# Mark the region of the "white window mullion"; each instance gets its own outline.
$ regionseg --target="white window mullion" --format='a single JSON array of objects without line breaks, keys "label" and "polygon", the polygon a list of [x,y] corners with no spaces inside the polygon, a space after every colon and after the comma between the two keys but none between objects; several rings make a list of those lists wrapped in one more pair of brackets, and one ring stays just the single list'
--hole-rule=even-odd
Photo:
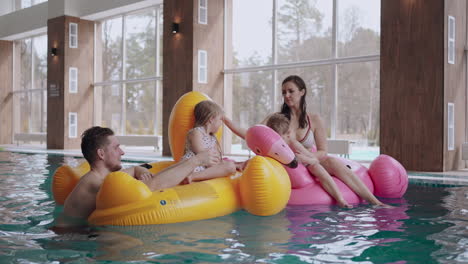
[{"label": "white window mullion", "polygon": [[155,113],[153,125],[154,127],[154,135],[157,135],[158,127],[159,129],[158,122],[158,108],[160,92],[160,83],[159,81],[155,81],[154,84],[155,90],[155,94],[154,113]]},{"label": "white window mullion", "polygon": [[[126,80],[126,40],[125,42],[126,36],[126,15],[125,15],[123,16],[122,17],[122,67],[122,80]],[[121,133],[122,135],[126,135],[126,131],[125,127],[126,121],[126,84],[122,82],[121,90],[122,88],[121,113]]]},{"label": "white window mullion", "polygon": [[[94,29],[93,36],[93,82],[96,82],[97,74],[97,70],[96,72],[97,66],[97,35],[98,23],[100,22],[95,22],[93,26]],[[93,116],[93,126],[98,125],[97,122],[97,109],[96,105],[99,104],[97,98],[96,86],[94,86],[93,91],[93,111],[92,109]],[[101,39],[100,37],[101,41],[102,43],[102,37]]]},{"label": "white window mullion", "polygon": [[[272,29],[272,61],[273,65],[277,65],[277,23],[277,12],[278,0],[273,0]],[[277,70],[273,70],[272,75],[272,84],[271,86],[273,90],[273,104],[274,110],[273,108],[274,112],[278,106],[278,93],[279,87],[277,80],[277,74],[278,76]]]},{"label": "white window mullion", "polygon": [[160,39],[158,33],[159,35],[159,18],[160,20],[159,11],[160,11],[159,7],[155,9],[155,47],[156,51],[155,66],[155,76],[159,76],[160,69],[159,65],[160,43],[159,44]]},{"label": "white window mullion", "polygon": [[[12,81],[13,85],[13,91],[17,91],[16,82],[16,77],[15,77],[17,73],[16,64],[16,47],[17,43],[15,40],[13,43],[13,52],[12,61],[13,69],[11,72]],[[17,109],[19,104],[15,103],[15,99],[16,97],[14,93],[12,95],[12,103],[13,107],[12,112],[13,110],[12,117],[12,122],[11,124],[13,128],[13,132],[11,136],[11,142],[14,142],[14,134],[17,132],[16,127],[17,120],[16,111],[16,107]]]},{"label": "white window mullion", "polygon": [[46,132],[44,128],[44,114],[46,114],[46,112],[44,112],[44,91],[41,91],[40,94],[40,113],[41,111],[40,118],[40,132]]},{"label": "white window mullion", "polygon": [[[31,38],[30,54],[31,54],[31,79],[30,85],[31,85],[30,89],[32,90],[35,89],[34,80],[35,76],[34,71],[34,66],[35,62],[34,55],[34,38]],[[32,133],[32,110],[33,112],[32,105],[32,92],[26,94],[28,94],[29,111],[28,120],[28,133]]]},{"label": "white window mullion", "polygon": [[[333,101],[332,101],[330,126],[331,138],[336,138],[337,122],[338,114],[337,116],[338,100],[338,65],[336,62],[333,64],[332,77],[332,95]],[[333,0],[333,11],[332,34],[332,56],[335,61],[338,57],[338,49],[337,51],[338,43],[338,34],[339,30],[338,25],[339,25],[338,20],[338,0]]]},{"label": "white window mullion", "polygon": [[[155,44],[156,51],[155,66],[155,76],[159,76],[160,71],[159,67],[159,63],[160,45],[159,31],[160,7],[158,6],[155,10],[155,39],[156,43]],[[158,118],[158,113],[159,91],[159,81],[155,81],[154,83],[153,81],[155,91],[154,106],[154,114],[155,112],[153,126],[154,131],[153,135],[157,135],[158,127],[157,116]]]}]

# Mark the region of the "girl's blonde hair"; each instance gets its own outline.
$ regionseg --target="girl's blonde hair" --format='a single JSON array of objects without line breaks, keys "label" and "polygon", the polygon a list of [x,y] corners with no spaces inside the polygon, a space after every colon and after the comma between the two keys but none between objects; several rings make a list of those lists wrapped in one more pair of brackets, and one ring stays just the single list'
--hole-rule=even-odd
[{"label": "girl's blonde hair", "polygon": [[195,118],[195,122],[194,127],[198,127],[206,125],[210,119],[219,115],[223,115],[224,113],[223,109],[217,104],[214,102],[210,100],[204,100],[206,101],[202,101],[195,106],[194,112]]},{"label": "girl's blonde hair", "polygon": [[271,128],[280,135],[283,135],[287,133],[289,129],[290,122],[288,118],[283,114],[278,112],[278,113],[271,114],[266,123],[266,127],[267,126]]}]

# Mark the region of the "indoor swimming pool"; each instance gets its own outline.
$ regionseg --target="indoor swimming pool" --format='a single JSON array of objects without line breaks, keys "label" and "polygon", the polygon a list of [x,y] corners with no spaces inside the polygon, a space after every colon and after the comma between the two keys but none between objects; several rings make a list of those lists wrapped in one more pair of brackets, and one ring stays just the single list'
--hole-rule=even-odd
[{"label": "indoor swimming pool", "polygon": [[[83,228],[58,232],[53,228],[55,219],[60,215],[62,208],[55,206],[51,191],[51,182],[54,171],[62,164],[77,165],[82,159],[54,154],[30,154],[0,151],[0,263],[120,263],[128,261],[135,263],[468,263],[468,187],[455,184],[427,184],[421,181],[412,181],[404,198],[382,200],[395,206],[390,209],[361,205],[351,209],[341,209],[335,206],[300,206],[288,207],[277,215],[268,217],[253,216],[244,211],[213,219],[176,224],[118,227],[112,226]],[[127,162],[125,166],[133,165]]]}]

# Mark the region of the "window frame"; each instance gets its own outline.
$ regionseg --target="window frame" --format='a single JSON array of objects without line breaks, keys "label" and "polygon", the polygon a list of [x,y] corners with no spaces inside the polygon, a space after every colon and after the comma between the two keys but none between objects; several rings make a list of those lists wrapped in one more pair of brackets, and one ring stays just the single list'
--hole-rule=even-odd
[{"label": "window frame", "polygon": [[[153,82],[155,89],[154,111],[156,117],[158,114],[158,103],[162,88],[162,71],[160,65],[160,61],[162,57],[158,60],[162,44],[159,40],[159,36],[163,33],[159,30],[159,22],[162,14],[163,4],[159,4],[144,8],[143,8],[126,12],[101,19],[95,23],[95,28],[94,32],[95,36],[94,51],[94,80],[97,80],[97,67],[98,63],[97,58],[97,34],[100,34],[97,29],[97,25],[107,20],[118,18],[122,18],[122,27],[121,32],[122,36],[121,51],[122,56],[121,61],[121,80],[106,80],[93,83],[95,88],[94,95],[94,109],[101,109],[98,105],[100,98],[96,93],[96,89],[102,89],[105,87],[111,87],[115,85],[121,86],[122,99],[121,101],[122,105],[120,114],[121,118],[121,126],[120,130],[123,132],[118,136],[126,136],[126,131],[125,126],[127,118],[125,105],[126,99],[126,84]],[[150,10],[155,10],[155,52],[156,56],[155,63],[155,76],[131,79],[127,79],[126,74],[126,41],[125,37],[126,33],[125,17],[146,12]],[[96,125],[101,125],[101,113],[97,113],[95,112],[93,116],[93,123]],[[157,132],[160,128],[156,119],[154,121],[154,135],[157,136]]]},{"label": "window frame", "polygon": [[[24,134],[21,130],[19,122],[21,121],[20,110],[21,104],[15,101],[20,100],[16,97],[24,94],[31,94],[35,92],[40,92],[41,113],[46,113],[40,115],[40,134],[47,134],[47,124],[44,122],[47,117],[47,100],[47,88],[35,88],[35,78],[34,67],[35,63],[34,52],[34,40],[40,37],[48,36],[45,34],[36,34],[38,35],[33,35],[23,38],[15,40],[13,47],[13,89],[12,93],[14,102],[13,107],[13,116],[12,123],[13,131],[11,139],[13,143],[16,134]],[[31,39],[30,55],[31,67],[29,74],[31,79],[31,87],[28,89],[22,89],[20,81],[17,76],[21,76],[22,72],[21,65],[21,57],[17,56],[18,52],[17,49],[21,42],[26,40]],[[36,134],[37,132],[32,131],[32,126],[31,122],[32,116],[32,110],[30,109],[28,116],[28,130],[25,134]],[[20,73],[17,73],[19,69]],[[47,53],[47,46],[46,51]]]},{"label": "window frame", "polygon": [[[332,90],[333,105],[331,109],[330,132],[330,139],[336,139],[338,114],[337,112],[338,106],[338,94],[339,88],[338,81],[339,77],[338,72],[338,66],[344,64],[352,63],[380,61],[380,51],[378,54],[343,57],[339,57],[338,50],[339,17],[338,14],[339,0],[333,0],[332,21],[332,57],[327,59],[310,60],[288,63],[278,63],[278,57],[277,53],[278,49],[277,29],[278,19],[278,0],[273,0],[272,17],[272,64],[268,65],[227,68],[228,62],[233,59],[227,57],[231,55],[226,53],[229,49],[225,40],[224,71],[223,69],[225,86],[224,89],[224,102],[229,102],[227,93],[232,92],[232,87],[226,87],[228,83],[228,79],[230,75],[249,72],[272,71],[273,76],[271,86],[274,90],[273,104],[275,108],[279,104],[278,100],[280,80],[277,80],[277,72],[283,69],[300,68],[318,66],[324,66],[328,65],[333,67],[332,74],[332,81],[333,85]],[[223,137],[223,148],[227,154],[231,154],[231,140],[227,138],[231,136],[231,131],[225,130]],[[224,32],[229,32],[229,11],[225,10],[224,19]],[[225,105],[227,116],[232,112],[231,105]],[[229,0],[225,0],[224,6],[229,6]],[[224,40],[233,38],[225,34]]]}]

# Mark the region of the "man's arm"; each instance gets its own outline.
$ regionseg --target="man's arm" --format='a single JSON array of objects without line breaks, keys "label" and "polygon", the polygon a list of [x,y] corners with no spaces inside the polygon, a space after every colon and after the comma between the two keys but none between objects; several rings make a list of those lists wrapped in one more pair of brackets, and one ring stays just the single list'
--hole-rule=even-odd
[{"label": "man's arm", "polygon": [[211,166],[220,163],[218,152],[210,150],[201,152],[194,156],[189,159],[181,161],[165,169],[154,175],[151,179],[142,181],[147,185],[151,191],[168,188],[175,186],[181,183],[186,177],[190,175],[197,166]]},{"label": "man's arm", "polygon": [[139,180],[147,180],[151,179],[153,175],[152,174],[149,170],[141,166],[136,166],[125,169],[120,170],[127,173],[130,175],[135,178]]}]

